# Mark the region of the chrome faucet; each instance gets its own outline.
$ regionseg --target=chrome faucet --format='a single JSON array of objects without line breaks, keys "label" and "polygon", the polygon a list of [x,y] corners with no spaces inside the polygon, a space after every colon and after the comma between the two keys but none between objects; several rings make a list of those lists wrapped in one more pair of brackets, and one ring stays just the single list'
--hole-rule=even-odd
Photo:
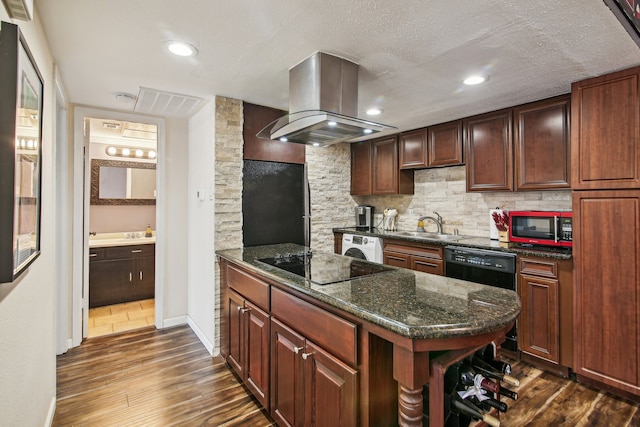
[{"label": "chrome faucet", "polygon": [[[436,211],[432,212],[434,213],[436,217],[428,216],[422,216],[418,218],[418,222],[428,219],[432,220],[436,225],[437,227],[437,232],[438,234],[442,234],[442,218]],[[418,231],[420,232],[424,232],[425,231],[423,227],[418,227]]]}]

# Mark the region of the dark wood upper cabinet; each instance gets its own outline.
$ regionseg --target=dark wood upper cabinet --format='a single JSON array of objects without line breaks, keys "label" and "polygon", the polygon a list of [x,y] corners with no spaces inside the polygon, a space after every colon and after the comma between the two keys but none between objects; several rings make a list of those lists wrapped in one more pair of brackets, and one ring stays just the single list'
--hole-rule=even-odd
[{"label": "dark wood upper cabinet", "polygon": [[427,129],[425,128],[415,130],[401,133],[399,139],[400,169],[423,168],[427,167]]},{"label": "dark wood upper cabinet", "polygon": [[393,136],[351,144],[351,195],[380,195],[413,194],[414,188],[414,170],[399,170],[398,139],[396,135]]},{"label": "dark wood upper cabinet", "polygon": [[246,160],[259,160],[301,164],[305,163],[305,145],[301,144],[267,140],[258,138],[256,134],[271,122],[287,114],[288,112],[268,107],[247,103],[243,103],[243,114],[244,118],[243,127],[243,137],[244,141],[243,150],[243,158]]},{"label": "dark wood upper cabinet", "polygon": [[351,195],[372,195],[372,152],[371,141],[364,141],[351,144]]},{"label": "dark wood upper cabinet", "polygon": [[428,127],[428,155],[427,166],[430,167],[458,165],[463,164],[462,119],[433,126]]},{"label": "dark wood upper cabinet", "polygon": [[639,82],[640,67],[635,67],[630,69],[574,83],[572,87],[572,117],[571,121],[572,149],[572,186],[573,190],[592,189],[611,189],[640,188],[640,115]]},{"label": "dark wood upper cabinet", "polygon": [[450,122],[406,132],[400,134],[399,141],[400,169],[419,169],[433,167],[461,165],[463,161],[462,126],[462,120],[458,120]]},{"label": "dark wood upper cabinet", "polygon": [[398,158],[398,140],[397,136],[393,136],[372,141],[373,175],[373,195],[413,194],[414,190],[414,172],[410,170],[400,170]]},{"label": "dark wood upper cabinet", "polygon": [[398,162],[398,154],[397,137],[393,137],[376,140],[372,142],[373,168],[373,194],[397,194],[397,187],[399,167]]},{"label": "dark wood upper cabinet", "polygon": [[570,177],[569,120],[570,98],[567,94],[563,96],[521,106],[514,108],[513,118],[514,122],[515,178],[515,186],[517,191],[528,190],[541,190],[553,188],[570,188]]},{"label": "dark wood upper cabinet", "polygon": [[472,117],[463,120],[465,148],[467,192],[479,191],[513,191],[512,126],[512,109],[507,109]]}]

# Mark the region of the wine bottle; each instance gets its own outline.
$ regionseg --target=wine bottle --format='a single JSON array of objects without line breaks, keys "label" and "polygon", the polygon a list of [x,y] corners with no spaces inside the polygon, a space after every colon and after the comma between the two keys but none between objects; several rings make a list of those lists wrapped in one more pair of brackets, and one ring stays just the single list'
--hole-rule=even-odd
[{"label": "wine bottle", "polygon": [[451,406],[454,411],[468,416],[476,420],[480,420],[484,421],[488,425],[494,427],[500,427],[500,421],[495,417],[485,412],[469,401],[465,399],[461,399],[455,392],[451,398]]},{"label": "wine bottle", "polygon": [[509,398],[513,400],[517,400],[518,396],[517,392],[511,390],[504,387],[500,387],[498,391],[498,394]]},{"label": "wine bottle", "polygon": [[498,379],[516,387],[519,386],[519,380],[507,374],[498,371],[490,365],[484,361],[474,356],[471,360],[471,364],[477,372],[482,374],[487,377],[491,378]]},{"label": "wine bottle", "polygon": [[[480,387],[492,393],[498,393],[500,388],[499,384],[486,378],[481,375],[476,373],[470,366],[466,366],[462,365],[459,374],[460,383],[465,386],[473,386],[479,383]],[[478,383],[475,383],[477,379]]]},{"label": "wine bottle", "polygon": [[484,360],[495,369],[500,372],[509,375],[513,372],[512,371],[511,364],[510,363],[497,360]]},{"label": "wine bottle", "polygon": [[487,398],[480,401],[477,397],[473,396],[475,397],[469,398],[474,404],[488,411],[492,408],[494,408],[501,412],[507,412],[508,408],[507,404],[501,401],[491,398]]}]

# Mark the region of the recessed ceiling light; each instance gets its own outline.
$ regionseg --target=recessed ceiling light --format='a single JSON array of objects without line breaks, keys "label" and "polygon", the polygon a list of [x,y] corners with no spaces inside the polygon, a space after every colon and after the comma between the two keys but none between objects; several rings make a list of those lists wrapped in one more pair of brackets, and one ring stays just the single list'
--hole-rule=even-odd
[{"label": "recessed ceiling light", "polygon": [[364,132],[366,134],[370,134],[374,131],[371,129],[364,129],[363,133]]},{"label": "recessed ceiling light", "polygon": [[463,82],[466,85],[476,85],[484,82],[488,78],[485,76],[478,75],[474,75],[466,78]]},{"label": "recessed ceiling light", "polygon": [[152,150],[148,152],[148,158],[152,159],[156,157],[156,152]]},{"label": "recessed ceiling light", "polygon": [[187,43],[174,41],[170,41],[166,43],[167,49],[172,53],[179,56],[184,56],[184,57],[197,55],[197,49],[193,46]]},{"label": "recessed ceiling light", "polygon": [[130,149],[127,148],[123,148],[121,151],[122,155],[125,156],[129,156],[130,154]]},{"label": "recessed ceiling light", "polygon": [[316,147],[320,146],[321,145],[317,142],[313,142],[312,145]]},{"label": "recessed ceiling light", "polygon": [[286,142],[289,140],[285,137],[282,137],[278,139],[282,142]]},{"label": "recessed ceiling light", "polygon": [[331,126],[337,126],[337,122],[333,121],[330,121],[326,123],[328,124],[326,125]]},{"label": "recessed ceiling light", "polygon": [[381,114],[382,110],[376,107],[375,107],[368,109],[366,112],[367,115],[377,115]]}]

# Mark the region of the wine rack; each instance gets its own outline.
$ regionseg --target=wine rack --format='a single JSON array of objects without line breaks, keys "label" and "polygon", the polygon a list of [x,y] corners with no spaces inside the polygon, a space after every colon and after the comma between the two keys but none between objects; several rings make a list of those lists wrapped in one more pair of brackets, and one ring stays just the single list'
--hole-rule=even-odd
[{"label": "wine rack", "polygon": [[[472,357],[476,357],[487,363],[493,363],[495,359],[495,348],[494,343],[474,348],[446,352],[433,358],[431,362],[431,383],[423,388],[424,408],[423,425],[441,425],[447,427],[453,427],[484,426],[489,424],[483,421],[476,422],[473,417],[454,408],[453,402],[458,391],[464,391],[467,387],[460,380],[461,370],[466,371],[471,364]],[[499,422],[499,413],[497,409],[492,408],[485,412],[496,419],[488,422]],[[502,402],[501,396],[495,393],[487,392],[487,396]],[[501,384],[500,379],[493,379],[484,374],[483,377]],[[444,404],[444,411],[434,405]],[[430,419],[429,413],[435,414]]]}]

